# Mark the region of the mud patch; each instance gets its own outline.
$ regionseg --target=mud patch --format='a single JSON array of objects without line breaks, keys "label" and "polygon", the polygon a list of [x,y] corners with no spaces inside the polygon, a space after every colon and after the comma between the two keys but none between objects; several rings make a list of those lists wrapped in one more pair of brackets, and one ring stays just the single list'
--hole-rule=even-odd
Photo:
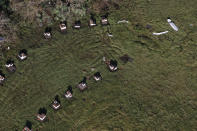
[{"label": "mud patch", "polygon": [[132,63],[133,62],[133,58],[130,57],[126,54],[120,57],[121,62],[122,61],[126,64],[128,62]]}]

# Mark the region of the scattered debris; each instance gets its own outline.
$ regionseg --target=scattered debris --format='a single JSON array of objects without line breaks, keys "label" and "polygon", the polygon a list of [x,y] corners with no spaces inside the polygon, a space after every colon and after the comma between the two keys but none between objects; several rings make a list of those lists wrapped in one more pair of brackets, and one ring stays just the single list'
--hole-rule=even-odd
[{"label": "scattered debris", "polygon": [[160,35],[168,33],[170,31],[163,31],[165,32],[161,32],[157,33],[153,32],[153,35]]},{"label": "scattered debris", "polygon": [[126,20],[122,20],[117,22],[118,24],[121,23],[128,23],[130,22]]},{"label": "scattered debris", "polygon": [[175,31],[178,31],[178,28],[170,18],[168,18],[167,21],[170,25]]}]

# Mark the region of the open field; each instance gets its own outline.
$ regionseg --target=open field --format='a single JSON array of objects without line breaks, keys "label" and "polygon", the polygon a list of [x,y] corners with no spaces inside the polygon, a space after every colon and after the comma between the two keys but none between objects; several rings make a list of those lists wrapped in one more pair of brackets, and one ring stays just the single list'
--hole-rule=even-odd
[{"label": "open field", "polygon": [[[121,131],[140,130],[197,130],[197,24],[197,3],[193,0],[173,0],[169,1],[159,0],[155,1],[151,0],[125,0],[120,3],[120,10],[111,9],[109,17],[110,26],[98,26],[90,29],[87,25],[87,18],[82,19],[83,28],[79,30],[68,29],[68,34],[63,34],[59,33],[57,23],[53,27],[53,38],[49,41],[43,39],[42,34],[45,28],[33,29],[26,27],[22,27],[18,33],[21,41],[17,41],[15,45],[11,45],[11,51],[1,53],[1,69],[5,72],[7,79],[4,85],[0,89],[0,131],[5,131],[22,130],[27,120],[31,121],[33,130],[46,131],[54,131],[79,130],[90,131],[94,130],[98,131],[109,130]],[[90,76],[97,71],[100,71],[103,77],[103,81],[97,82],[91,79],[87,81],[89,89],[83,92],[75,88],[78,82],[82,80],[83,76]],[[104,55],[108,59],[112,58],[118,60],[120,69],[116,72],[109,72],[102,60]],[[42,123],[35,120],[35,115],[40,107],[46,107],[49,121]],[[4,62],[10,57],[15,59],[17,70],[13,75],[5,71]],[[29,58],[23,62],[16,61],[16,51],[25,47],[28,49]],[[62,109],[56,112],[49,107],[49,105],[57,94],[61,96]],[[68,85],[72,85],[74,90],[74,97],[72,101],[65,100],[62,96]],[[170,16],[179,28],[178,33],[172,30],[166,20]],[[123,63],[119,58],[127,53],[133,60],[133,62]],[[161,36],[153,36],[151,32],[159,32],[169,30],[169,33]],[[129,24],[117,24],[117,20],[128,20]],[[113,37],[107,37],[107,30],[112,31]],[[145,28],[147,25],[151,25],[150,29]],[[95,67],[95,71],[90,70]]]}]

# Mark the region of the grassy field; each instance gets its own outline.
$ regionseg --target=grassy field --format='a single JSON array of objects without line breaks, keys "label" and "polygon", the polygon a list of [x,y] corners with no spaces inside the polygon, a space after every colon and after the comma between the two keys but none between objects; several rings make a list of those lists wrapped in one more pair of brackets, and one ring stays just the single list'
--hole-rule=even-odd
[{"label": "grassy field", "polygon": [[[91,29],[87,27],[87,17],[83,21],[83,28],[79,30],[68,29],[68,34],[63,34],[59,33],[57,23],[53,27],[53,39],[44,41],[42,34],[45,28],[33,29],[23,26],[19,32],[20,40],[11,46],[11,51],[1,53],[1,69],[5,72],[7,79],[4,85],[0,89],[0,131],[7,131],[22,130],[27,120],[31,121],[33,130],[46,131],[54,131],[79,130],[90,131],[94,130],[98,131],[111,130],[117,131],[144,130],[197,130],[197,36],[197,18],[196,14],[197,10],[197,3],[193,0],[175,0],[167,1],[159,0],[155,1],[151,0],[125,0],[120,3],[120,10],[110,9],[110,17],[109,15],[110,26],[103,27],[99,25]],[[91,79],[87,81],[90,89],[82,92],[75,88],[78,82],[82,80],[83,76],[90,76],[97,71],[100,71],[103,77],[103,81],[97,82]],[[119,71],[115,72],[109,72],[102,60],[104,56],[108,59],[114,59],[118,60]],[[4,62],[10,57],[15,59],[17,70],[13,75],[5,71]],[[47,116],[49,121],[42,123],[38,122],[35,116],[41,106],[47,108]],[[56,94],[61,95],[62,109],[56,112],[49,107]],[[26,61],[20,62],[16,60],[16,51],[23,48],[27,48],[29,57]],[[65,100],[62,96],[68,85],[72,85],[74,90],[74,97],[71,101]],[[172,30],[166,20],[170,16],[179,28],[178,33]],[[123,63],[119,58],[127,53],[133,60],[133,62]],[[169,33],[161,36],[153,36],[151,32],[159,32],[169,30]],[[117,24],[117,20],[128,20],[129,24]],[[113,37],[107,37],[107,30],[112,31]],[[148,24],[152,27],[149,29],[145,28]]]}]

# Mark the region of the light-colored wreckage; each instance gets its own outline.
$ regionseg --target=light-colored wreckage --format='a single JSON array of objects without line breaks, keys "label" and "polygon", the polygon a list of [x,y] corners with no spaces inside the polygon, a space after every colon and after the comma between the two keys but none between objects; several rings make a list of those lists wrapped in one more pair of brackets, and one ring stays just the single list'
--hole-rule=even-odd
[{"label": "light-colored wreckage", "polygon": [[170,18],[168,18],[167,21],[173,29],[173,30],[178,31],[179,29],[178,28]]}]

